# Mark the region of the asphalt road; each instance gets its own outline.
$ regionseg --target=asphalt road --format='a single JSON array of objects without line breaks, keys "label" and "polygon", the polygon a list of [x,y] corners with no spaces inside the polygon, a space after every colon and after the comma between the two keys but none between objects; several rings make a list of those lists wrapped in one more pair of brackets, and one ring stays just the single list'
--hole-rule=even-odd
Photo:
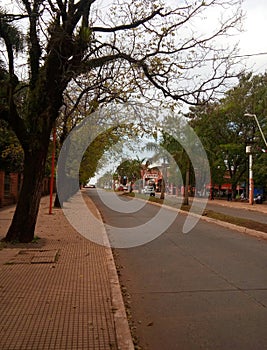
[{"label": "asphalt road", "polygon": [[[186,215],[179,215],[166,231],[151,242],[133,248],[115,249],[118,264],[120,265],[121,283],[126,289],[130,296],[131,311],[141,349],[158,350],[189,350],[194,349],[231,350],[267,350],[267,241],[257,239],[201,220],[189,234],[182,234],[182,228]],[[105,206],[98,197],[97,190],[92,190],[89,194],[99,208],[105,223],[125,229],[150,222],[159,209],[149,204],[135,213],[121,213]],[[122,203],[126,207],[128,199],[124,198]],[[110,193],[104,193],[100,196],[109,197]]]}]

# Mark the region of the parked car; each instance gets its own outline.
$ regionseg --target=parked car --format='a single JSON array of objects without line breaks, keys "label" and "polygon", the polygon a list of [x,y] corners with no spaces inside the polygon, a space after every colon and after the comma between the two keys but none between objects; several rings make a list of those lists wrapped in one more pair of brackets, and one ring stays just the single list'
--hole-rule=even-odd
[{"label": "parked car", "polygon": [[254,198],[254,202],[257,204],[262,204],[263,202],[263,196],[260,194],[259,194]]},{"label": "parked car", "polygon": [[155,191],[154,186],[145,186],[142,191],[143,194],[149,194],[151,196],[155,196]]},{"label": "parked car", "polygon": [[88,188],[96,188],[95,184],[87,184],[83,187]]}]

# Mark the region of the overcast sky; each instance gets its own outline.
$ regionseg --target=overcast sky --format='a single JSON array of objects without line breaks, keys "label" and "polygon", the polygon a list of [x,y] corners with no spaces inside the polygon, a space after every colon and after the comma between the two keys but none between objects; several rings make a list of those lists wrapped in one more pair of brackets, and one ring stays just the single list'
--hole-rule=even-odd
[{"label": "overcast sky", "polygon": [[[267,55],[260,55],[256,56],[255,54],[263,53],[267,53],[267,40],[265,35],[267,28],[267,0],[242,0],[244,1],[242,6],[244,10],[245,16],[243,23],[244,32],[240,34],[238,38],[240,43],[239,46],[241,55],[255,55],[248,59],[247,63],[249,68],[256,74],[260,73],[264,73],[267,69]],[[0,0],[3,5],[11,5],[12,0]],[[177,2],[172,0],[168,0],[171,2]],[[105,0],[103,3],[107,2]]]},{"label": "overcast sky", "polygon": [[267,69],[267,42],[266,38],[267,22],[267,0],[244,0],[243,8],[246,15],[243,24],[244,32],[240,34],[240,54],[249,54],[266,53],[266,55],[254,56],[248,59],[248,65],[253,68],[253,72],[257,74],[260,73],[264,73]]}]

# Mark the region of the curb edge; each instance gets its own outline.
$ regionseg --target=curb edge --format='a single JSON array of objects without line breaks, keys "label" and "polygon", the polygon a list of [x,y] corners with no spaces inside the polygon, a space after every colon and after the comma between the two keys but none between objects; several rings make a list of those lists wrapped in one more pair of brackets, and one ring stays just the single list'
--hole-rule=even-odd
[{"label": "curb edge", "polygon": [[108,267],[109,277],[111,289],[111,294],[113,311],[116,336],[118,350],[134,350],[134,346],[132,337],[129,325],[125,307],[122,294],[119,280],[115,263],[114,258],[108,237],[102,217],[100,212],[93,202],[91,201],[95,207],[98,218],[102,223],[102,233],[104,241]]}]

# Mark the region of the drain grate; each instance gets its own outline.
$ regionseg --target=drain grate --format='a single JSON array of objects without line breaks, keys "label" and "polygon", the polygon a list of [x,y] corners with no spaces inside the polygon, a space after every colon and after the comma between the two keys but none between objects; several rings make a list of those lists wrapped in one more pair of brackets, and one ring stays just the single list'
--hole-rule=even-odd
[{"label": "drain grate", "polygon": [[18,252],[18,254],[9,261],[8,264],[32,264],[51,263],[56,263],[58,259],[59,251],[56,249],[23,249]]}]

